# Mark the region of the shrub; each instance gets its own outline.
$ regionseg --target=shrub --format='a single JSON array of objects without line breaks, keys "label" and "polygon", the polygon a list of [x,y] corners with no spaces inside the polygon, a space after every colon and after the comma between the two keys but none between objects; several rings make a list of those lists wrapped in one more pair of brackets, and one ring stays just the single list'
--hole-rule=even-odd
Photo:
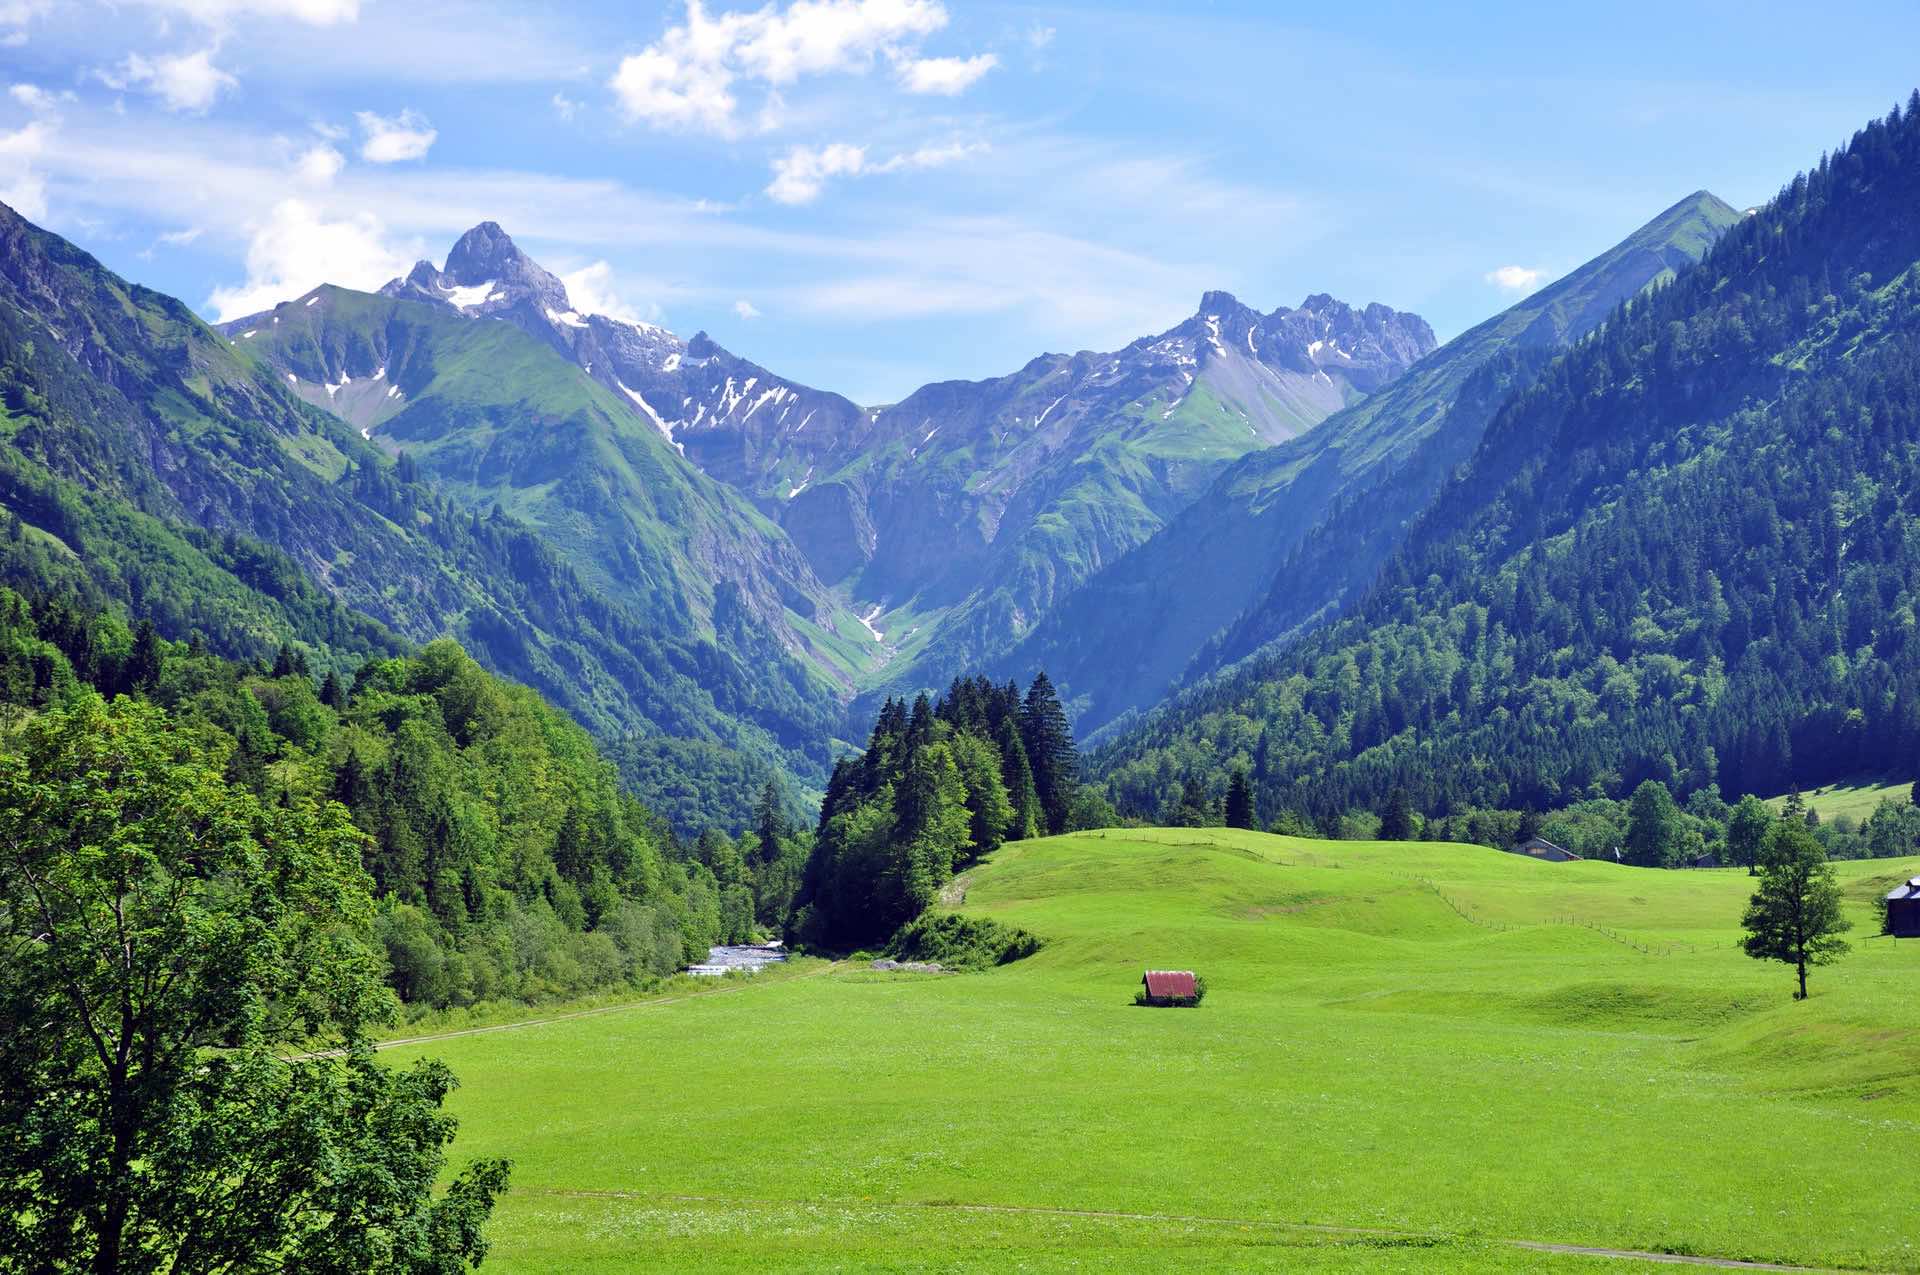
[{"label": "shrub", "polygon": [[1031,955],[1041,947],[1041,940],[1030,933],[986,918],[926,913],[898,930],[888,944],[886,954],[896,960],[937,963],[950,970],[977,970],[1002,965]]}]

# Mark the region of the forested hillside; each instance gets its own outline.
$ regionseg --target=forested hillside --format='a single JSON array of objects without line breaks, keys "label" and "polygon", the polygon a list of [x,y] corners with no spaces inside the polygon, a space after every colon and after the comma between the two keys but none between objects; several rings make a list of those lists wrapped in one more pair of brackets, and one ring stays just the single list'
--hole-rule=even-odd
[{"label": "forested hillside", "polygon": [[433,642],[409,658],[372,658],[350,675],[315,675],[298,652],[283,647],[270,665],[224,661],[198,643],[168,643],[146,621],[135,625],[53,594],[33,599],[0,589],[0,730],[86,694],[129,695],[164,709],[170,725],[225,762],[226,779],[271,802],[339,801],[366,838],[363,860],[379,901],[373,931],[390,964],[392,985],[409,1005],[439,1007],[499,999],[540,1000],[643,982],[704,958],[710,943],[742,940],[783,920],[808,844],[788,826],[775,791],[763,792],[758,827],[737,845],[715,830],[689,842],[620,787],[618,774],[584,730],[533,692],[487,674],[450,641]]},{"label": "forested hillside", "polygon": [[1079,783],[1077,748],[1053,687],[1043,672],[1035,678],[1023,701],[1016,685],[996,686],[983,678],[957,679],[937,703],[921,694],[910,709],[903,700],[887,699],[878,715],[865,751],[837,763],[822,806],[817,834],[795,897],[788,931],[800,942],[831,951],[881,943],[921,916],[958,871],[1006,842],[1110,822],[1112,810],[1089,811]]},{"label": "forested hillside", "polygon": [[[816,784],[824,778],[840,713],[834,699],[744,607],[717,607],[710,636],[672,606],[643,612],[591,585],[541,532],[499,510],[455,503],[408,460],[397,463],[337,419],[299,401],[278,369],[207,328],[182,303],[120,280],[84,253],[0,207],[0,501],[21,525],[0,547],[0,578],[30,589],[54,585],[123,604],[174,639],[198,632],[221,653],[252,658],[291,641],[317,666],[346,666],[451,632],[492,669],[535,687],[610,742],[633,734],[631,778],[690,828],[718,809],[743,819],[747,800],[735,782],[668,799],[680,751],[699,761],[694,774],[761,776],[777,765]],[[716,597],[730,597],[719,563],[704,577]]]},{"label": "forested hillside", "polygon": [[1112,563],[1065,600],[996,670],[1047,667],[1055,672],[1080,730],[1090,734],[1156,703],[1182,678],[1208,671],[1338,606],[1349,589],[1365,586],[1455,466],[1469,457],[1498,404],[1566,345],[1590,332],[1621,301],[1698,259],[1738,213],[1706,191],[1686,197],[1596,258],[1428,354],[1398,379],[1296,439],[1251,453],[1226,470],[1149,541]]},{"label": "forested hillside", "polygon": [[1682,790],[1782,791],[1920,755],[1920,643],[1916,643],[1914,582],[1920,573],[1920,253],[1920,94],[1728,231],[1702,263],[1630,305],[1502,405],[1466,472],[1447,486],[1354,612],[1304,642],[1259,656],[1181,697],[1095,759],[1123,808],[1158,811],[1189,789],[1218,790],[1234,766],[1247,766],[1263,814],[1377,808],[1397,788],[1429,814],[1472,805],[1543,809],[1590,796],[1619,796],[1651,777]]}]

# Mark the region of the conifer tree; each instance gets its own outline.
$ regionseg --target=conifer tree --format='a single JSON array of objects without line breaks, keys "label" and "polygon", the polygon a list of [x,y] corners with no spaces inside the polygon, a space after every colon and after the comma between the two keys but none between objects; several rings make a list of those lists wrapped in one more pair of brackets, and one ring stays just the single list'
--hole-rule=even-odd
[{"label": "conifer tree", "polygon": [[1252,795],[1246,771],[1236,767],[1231,776],[1225,802],[1224,822],[1227,827],[1241,829],[1252,829],[1255,825]]},{"label": "conifer tree", "polygon": [[1381,822],[1378,835],[1381,840],[1392,841],[1404,841],[1414,839],[1414,813],[1409,795],[1404,787],[1396,787],[1391,793],[1381,812]]},{"label": "conifer tree", "polygon": [[1008,840],[1022,840],[1040,835],[1044,817],[1039,801],[1033,775],[1019,730],[1017,714],[1011,712],[1002,717],[993,738],[1001,757],[1003,783],[1014,812],[1007,836]]},{"label": "conifer tree", "polygon": [[1021,731],[1048,834],[1057,835],[1066,830],[1078,777],[1078,757],[1070,725],[1050,680],[1043,670],[1033,680],[1023,706]]},{"label": "conifer tree", "polygon": [[755,824],[758,841],[755,862],[763,865],[777,860],[781,852],[781,845],[790,834],[776,781],[770,776],[765,782],[755,808]]}]

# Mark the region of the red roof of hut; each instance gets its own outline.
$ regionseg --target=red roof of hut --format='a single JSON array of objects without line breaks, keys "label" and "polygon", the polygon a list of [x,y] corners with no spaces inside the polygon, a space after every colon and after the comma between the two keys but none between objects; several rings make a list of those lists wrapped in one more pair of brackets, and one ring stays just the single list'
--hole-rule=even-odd
[{"label": "red roof of hut", "polygon": [[1196,993],[1195,975],[1190,971],[1164,971],[1150,970],[1145,972],[1143,979],[1148,996],[1158,998],[1193,998]]}]

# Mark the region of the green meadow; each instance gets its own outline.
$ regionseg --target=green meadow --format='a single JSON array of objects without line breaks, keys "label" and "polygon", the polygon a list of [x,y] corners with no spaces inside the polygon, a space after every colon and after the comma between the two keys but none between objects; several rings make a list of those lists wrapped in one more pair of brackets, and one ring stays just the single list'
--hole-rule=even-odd
[{"label": "green meadow", "polygon": [[[1461,844],[1324,842],[1209,829],[1096,832],[1009,845],[964,877],[957,908],[1029,929],[1047,941],[1038,956],[982,974],[915,976],[826,963],[630,1009],[393,1049],[444,1057],[460,1075],[458,1156],[509,1155],[515,1184],[496,1212],[488,1268],[504,1271],[1507,1270],[1660,1268],[1521,1245],[1580,1246],[1853,1269],[1920,1270],[1912,1186],[1920,1126],[1920,945],[1875,937],[1870,901],[1920,860],[1840,863],[1855,926],[1853,954],[1813,975],[1811,1001],[1794,1004],[1790,969],[1749,960],[1735,946],[1750,881],[1741,871],[1662,872],[1594,862],[1548,864]],[[1208,999],[1196,1010],[1135,1009],[1130,998],[1143,967],[1194,968],[1208,979]]]},{"label": "green meadow", "polygon": [[[1845,815],[1862,822],[1873,814],[1883,800],[1905,801],[1912,793],[1913,781],[1868,779],[1852,783],[1841,783],[1813,789],[1802,794],[1803,801],[1823,819],[1833,819]],[[1769,800],[1769,804],[1779,811],[1788,798],[1781,796]]]}]

